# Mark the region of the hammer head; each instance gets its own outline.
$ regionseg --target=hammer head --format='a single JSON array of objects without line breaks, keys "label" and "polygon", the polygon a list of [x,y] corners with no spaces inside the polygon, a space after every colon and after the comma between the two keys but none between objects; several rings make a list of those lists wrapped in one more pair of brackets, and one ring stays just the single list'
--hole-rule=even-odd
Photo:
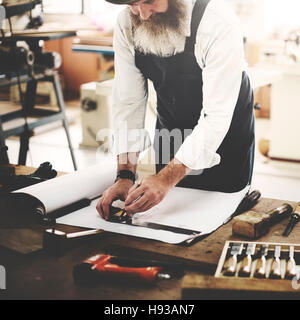
[{"label": "hammer head", "polygon": [[258,213],[253,211],[249,211],[233,219],[233,224],[232,228],[233,234],[244,237],[250,239],[257,239],[262,236],[266,234],[269,230],[270,226],[269,221],[269,215],[265,214]]}]

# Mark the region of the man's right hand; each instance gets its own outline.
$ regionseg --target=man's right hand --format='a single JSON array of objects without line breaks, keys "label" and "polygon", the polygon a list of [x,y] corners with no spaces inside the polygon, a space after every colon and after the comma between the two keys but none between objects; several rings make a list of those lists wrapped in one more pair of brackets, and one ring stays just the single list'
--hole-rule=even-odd
[{"label": "man's right hand", "polygon": [[106,220],[108,220],[110,213],[110,207],[112,203],[116,200],[120,200],[125,201],[125,198],[126,199],[130,189],[133,185],[134,184],[131,180],[127,179],[121,179],[117,181],[117,182],[104,192],[97,205],[96,208],[101,217],[105,219]]}]

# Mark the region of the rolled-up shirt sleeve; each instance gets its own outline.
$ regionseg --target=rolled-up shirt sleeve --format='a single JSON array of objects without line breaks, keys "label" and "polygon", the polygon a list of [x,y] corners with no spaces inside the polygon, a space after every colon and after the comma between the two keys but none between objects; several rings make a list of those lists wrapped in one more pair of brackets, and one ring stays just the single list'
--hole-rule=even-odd
[{"label": "rolled-up shirt sleeve", "polygon": [[239,94],[242,78],[242,74],[246,67],[245,62],[242,34],[236,25],[230,25],[223,29],[217,38],[200,42],[196,46],[195,53],[199,64],[202,64],[203,76],[203,107],[200,118],[197,125],[192,132],[186,139],[175,156],[176,159],[192,170],[201,170],[210,168],[219,164],[222,160],[220,156],[217,152],[229,129]]},{"label": "rolled-up shirt sleeve", "polygon": [[117,155],[130,152],[139,152],[143,151],[150,146],[150,141],[148,133],[145,129],[145,118],[148,95],[148,89],[147,82],[135,64],[135,59],[133,47],[130,43],[130,38],[131,34],[130,25],[124,25],[127,20],[126,17],[126,11],[122,11],[119,16],[117,24],[114,33],[115,69],[116,76],[114,80],[113,93],[112,118],[114,141],[114,151]]}]

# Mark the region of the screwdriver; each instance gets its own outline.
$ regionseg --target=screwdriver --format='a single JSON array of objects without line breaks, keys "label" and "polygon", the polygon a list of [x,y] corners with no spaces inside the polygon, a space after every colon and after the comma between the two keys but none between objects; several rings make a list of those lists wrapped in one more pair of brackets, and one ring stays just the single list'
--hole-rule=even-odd
[{"label": "screwdriver", "polygon": [[243,259],[241,267],[239,272],[239,276],[244,277],[249,277],[251,273],[252,260],[252,256],[254,255],[256,247],[256,244],[253,243],[249,243],[247,247],[246,253],[246,257]]},{"label": "screwdriver", "polygon": [[276,245],[274,255],[274,259],[272,263],[271,269],[270,278],[275,279],[281,279],[281,259],[280,261],[281,247]]},{"label": "screwdriver", "polygon": [[267,265],[266,257],[268,253],[268,245],[262,245],[259,256],[261,256],[260,257],[257,262],[255,271],[254,276],[254,277],[259,278],[265,278],[266,276],[266,263]]},{"label": "screwdriver", "polygon": [[294,259],[294,246],[290,246],[289,255],[289,259],[287,263],[287,268],[285,278],[291,280],[295,277],[297,276],[296,263]]},{"label": "screwdriver", "polygon": [[241,243],[234,243],[232,246],[230,255],[231,255],[224,265],[224,275],[227,276],[234,276],[236,271],[238,260],[238,256],[241,255],[241,254],[243,250],[243,244]]},{"label": "screwdriver", "polygon": [[290,220],[283,234],[283,236],[288,237],[296,225],[300,220],[300,204],[299,202],[294,212],[291,216]]}]

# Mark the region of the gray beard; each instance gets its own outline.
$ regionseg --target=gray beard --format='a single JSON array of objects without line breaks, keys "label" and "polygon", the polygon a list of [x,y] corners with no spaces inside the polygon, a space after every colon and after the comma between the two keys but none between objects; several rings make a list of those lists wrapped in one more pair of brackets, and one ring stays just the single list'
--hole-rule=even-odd
[{"label": "gray beard", "polygon": [[182,0],[171,0],[173,5],[172,11],[162,14],[156,14],[153,19],[149,17],[149,21],[142,21],[129,10],[133,29],[133,40],[135,49],[143,54],[151,54],[162,57],[167,57],[184,51],[186,37],[185,33],[186,23],[186,6],[184,5]]}]

